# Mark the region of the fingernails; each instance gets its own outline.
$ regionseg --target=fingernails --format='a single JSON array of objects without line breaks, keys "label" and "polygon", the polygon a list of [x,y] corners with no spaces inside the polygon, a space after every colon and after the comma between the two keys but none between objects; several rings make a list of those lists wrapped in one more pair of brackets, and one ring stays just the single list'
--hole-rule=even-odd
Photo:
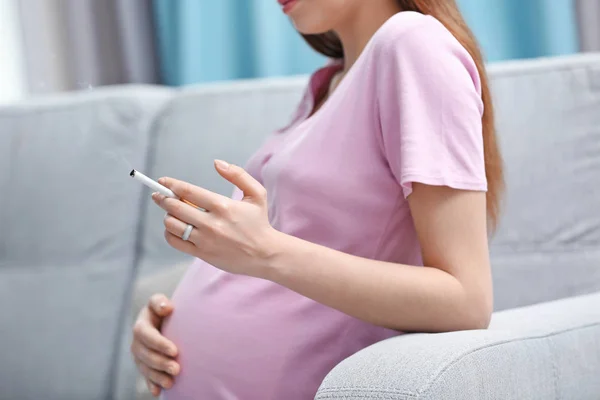
[{"label": "fingernails", "polygon": [[158,183],[162,184],[160,185],[165,185],[166,183],[166,178],[159,178],[158,181]]},{"label": "fingernails", "polygon": [[152,198],[156,203],[160,203],[165,197],[165,196],[158,192],[156,192],[152,194]]},{"label": "fingernails", "polygon": [[171,375],[176,375],[178,371],[177,370],[177,366],[173,365],[171,365],[167,368],[167,372]]},{"label": "fingernails", "polygon": [[152,195],[152,199],[157,202],[161,200],[162,195],[158,192],[154,192]]},{"label": "fingernails", "polygon": [[159,305],[160,309],[163,310],[165,309],[167,305],[166,302],[161,302]]},{"label": "fingernails", "polygon": [[215,160],[215,164],[217,167],[218,168],[222,170],[227,170],[229,167],[230,166],[229,163],[226,162],[221,160]]}]

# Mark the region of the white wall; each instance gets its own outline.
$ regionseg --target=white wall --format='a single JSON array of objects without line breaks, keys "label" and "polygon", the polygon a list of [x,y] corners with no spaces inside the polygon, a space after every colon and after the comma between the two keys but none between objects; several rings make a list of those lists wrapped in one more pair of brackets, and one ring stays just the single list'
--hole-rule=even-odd
[{"label": "white wall", "polygon": [[588,52],[595,52],[600,51],[600,1],[596,0],[577,0],[576,4],[579,22],[579,31],[581,51]]},{"label": "white wall", "polygon": [[[15,0],[18,4],[20,12],[22,30],[23,52],[26,65],[26,80],[29,84],[29,90],[32,95],[65,91],[70,88],[71,75],[69,69],[69,58],[67,52],[66,22],[64,18],[65,8],[71,5],[64,0]],[[107,0],[97,0],[103,2]]]},{"label": "white wall", "polygon": [[18,10],[18,0],[0,0],[0,103],[8,103],[20,100],[27,95],[27,89],[26,76],[20,20]]}]

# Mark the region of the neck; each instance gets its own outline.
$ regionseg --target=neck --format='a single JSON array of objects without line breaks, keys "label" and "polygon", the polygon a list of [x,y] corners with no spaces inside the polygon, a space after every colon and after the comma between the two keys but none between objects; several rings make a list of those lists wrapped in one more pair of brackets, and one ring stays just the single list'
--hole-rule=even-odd
[{"label": "neck", "polygon": [[[364,2],[369,4],[354,12],[350,18],[338,27],[335,30],[342,43],[344,51],[344,73],[348,71],[355,63],[373,35],[388,19],[401,10],[396,1],[382,0],[369,0]],[[371,3],[378,3],[376,5]]]}]

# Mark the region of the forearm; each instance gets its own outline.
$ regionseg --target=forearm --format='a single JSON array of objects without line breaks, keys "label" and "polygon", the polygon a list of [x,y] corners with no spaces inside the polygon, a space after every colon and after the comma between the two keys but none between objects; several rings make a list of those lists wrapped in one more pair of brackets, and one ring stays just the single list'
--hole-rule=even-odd
[{"label": "forearm", "polygon": [[403,331],[438,332],[482,328],[486,326],[486,311],[456,277],[437,268],[412,266],[365,259],[311,243],[285,234],[278,234],[274,253],[269,262],[266,278],[316,301],[359,319],[381,326]]}]

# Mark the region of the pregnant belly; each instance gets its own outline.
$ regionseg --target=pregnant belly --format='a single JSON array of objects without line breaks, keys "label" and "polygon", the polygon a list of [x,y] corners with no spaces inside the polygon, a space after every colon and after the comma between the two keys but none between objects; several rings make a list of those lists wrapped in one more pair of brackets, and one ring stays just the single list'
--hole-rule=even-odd
[{"label": "pregnant belly", "polygon": [[173,297],[174,311],[163,327],[163,333],[178,346],[181,372],[176,378],[174,387],[164,393],[165,400],[202,399],[218,400],[257,399],[267,400],[272,399],[304,400],[313,398],[323,378],[337,363],[356,351],[394,333],[364,323],[310,300],[274,283],[259,279],[228,274],[202,262],[196,262],[183,278]]}]

